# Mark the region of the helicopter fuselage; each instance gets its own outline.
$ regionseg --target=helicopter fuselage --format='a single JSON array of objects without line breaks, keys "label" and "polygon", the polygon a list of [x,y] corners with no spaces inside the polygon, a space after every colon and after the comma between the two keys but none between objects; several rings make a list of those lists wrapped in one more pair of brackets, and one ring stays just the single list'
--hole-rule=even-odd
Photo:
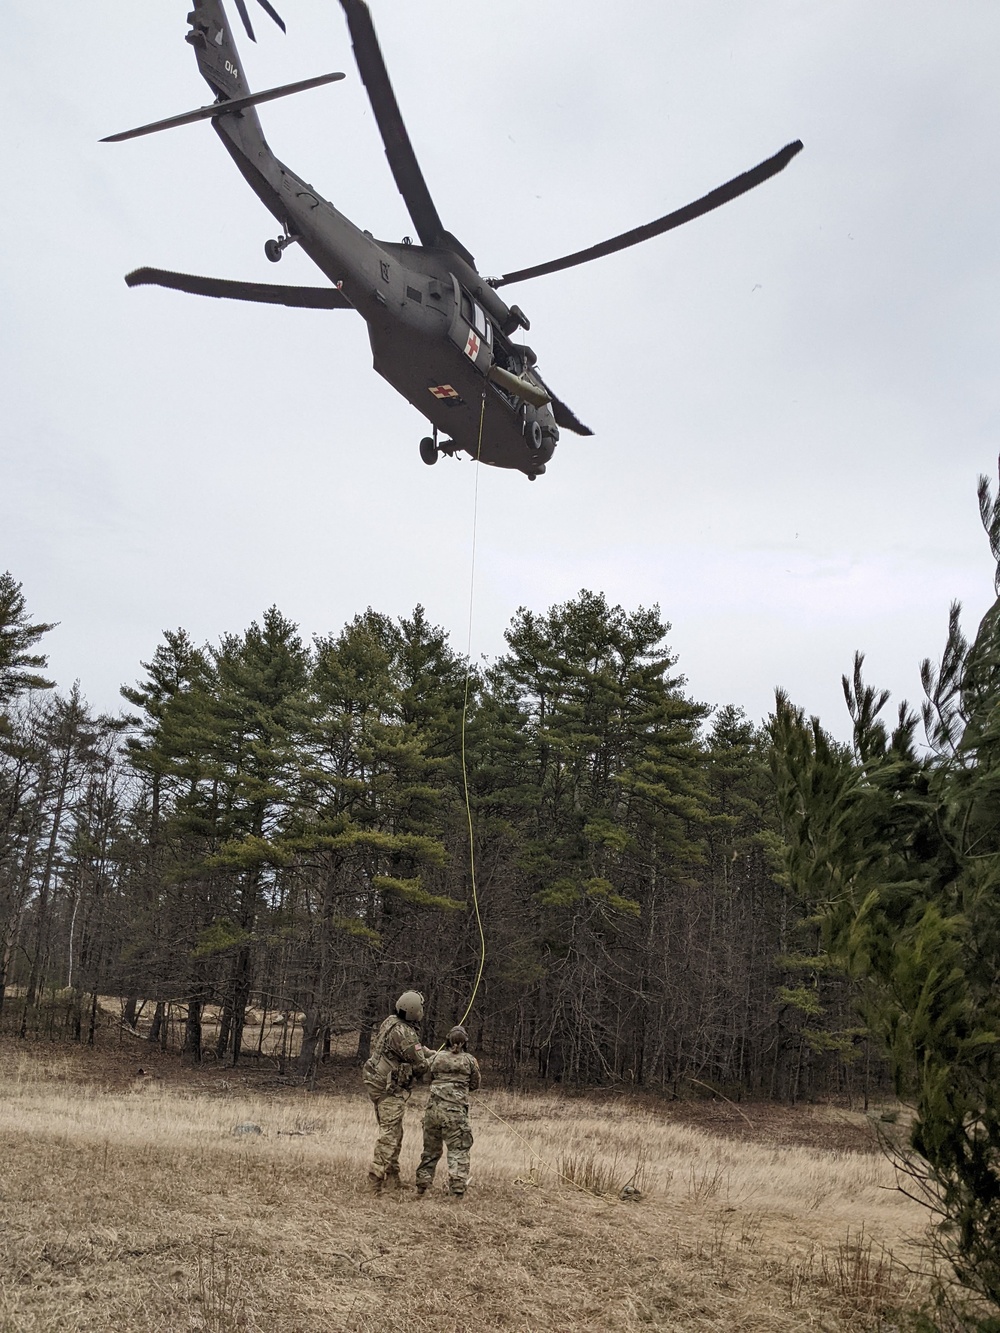
[{"label": "helicopter fuselage", "polygon": [[[461,255],[417,245],[381,242],[359,227],[270,152],[254,108],[217,117],[212,123],[247,182],[285,231],[331,281],[367,323],[375,369],[432,424],[445,454],[461,451],[486,464],[538,476],[553,453],[560,433],[549,405],[536,406],[486,378],[494,364],[532,384],[533,352],[511,342],[502,327],[511,320],[509,307]],[[213,59],[212,82],[222,97],[238,96],[245,86],[235,64],[225,83],[218,76],[219,64]]]},{"label": "helicopter fuselage", "polygon": [[[264,244],[267,257],[276,262],[290,244],[298,244],[330,281],[331,287],[286,286],[200,276],[144,267],[125,275],[128,286],[158,285],[199,295],[315,309],[355,309],[367,323],[375,369],[433,425],[434,436],[420,441],[420,454],[427,464],[461,451],[486,464],[520,471],[532,479],[543,472],[557,445],[561,428],[583,437],[594,434],[542,380],[532,350],[511,340],[529,322],[516,305],[507,306],[496,289],[596,260],[664,234],[736,199],[783,170],[803,147],[800,139],[685,206],[584,249],[488,279],[482,278],[469,251],[445,228],[425,182],[394,95],[366,0],[342,0],[356,59],[392,173],[422,244],[382,242],[358,226],[270,152],[256,112],[257,105],[343,79],[343,73],[330,73],[252,93],[244,76],[222,0],[192,0],[187,40],[195,50],[200,72],[216,96],[212,104],[107,137],[111,143],[209,119],[247,182],[283,228],[283,235]],[[233,0],[249,37],[254,37],[245,0]],[[270,0],[257,2],[284,29]]]}]

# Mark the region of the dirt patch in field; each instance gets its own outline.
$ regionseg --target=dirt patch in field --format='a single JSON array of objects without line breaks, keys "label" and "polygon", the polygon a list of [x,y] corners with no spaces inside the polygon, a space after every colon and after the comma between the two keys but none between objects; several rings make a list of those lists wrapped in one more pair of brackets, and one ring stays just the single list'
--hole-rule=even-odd
[{"label": "dirt patch in field", "polygon": [[878,1153],[880,1148],[873,1117],[831,1105],[790,1106],[766,1102],[742,1103],[739,1107],[726,1101],[669,1102],[661,1111],[665,1118],[726,1138],[749,1142],[816,1148],[831,1151]]},{"label": "dirt patch in field", "polygon": [[[817,1149],[830,1152],[880,1153],[879,1129],[905,1120],[905,1110],[895,1103],[873,1106],[867,1112],[831,1102],[793,1105],[764,1101],[735,1102],[719,1096],[693,1096],[678,1099],[647,1093],[610,1093],[597,1087],[584,1092],[543,1085],[531,1089],[530,1085],[522,1090],[538,1092],[569,1107],[577,1103],[601,1106],[619,1116],[634,1110],[724,1139],[756,1144]],[[484,1092],[491,1091],[487,1075]]]}]

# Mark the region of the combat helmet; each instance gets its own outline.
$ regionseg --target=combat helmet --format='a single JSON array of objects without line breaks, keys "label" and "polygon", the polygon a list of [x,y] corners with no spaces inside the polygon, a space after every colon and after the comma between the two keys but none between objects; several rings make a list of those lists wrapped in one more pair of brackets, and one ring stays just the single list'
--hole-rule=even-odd
[{"label": "combat helmet", "polygon": [[397,1015],[409,1022],[418,1022],[422,1019],[424,1010],[423,997],[420,993],[409,989],[398,998],[395,1008]]},{"label": "combat helmet", "polygon": [[455,1045],[457,1044],[468,1045],[468,1035],[465,1029],[460,1025],[456,1025],[448,1032],[446,1040],[449,1045]]}]

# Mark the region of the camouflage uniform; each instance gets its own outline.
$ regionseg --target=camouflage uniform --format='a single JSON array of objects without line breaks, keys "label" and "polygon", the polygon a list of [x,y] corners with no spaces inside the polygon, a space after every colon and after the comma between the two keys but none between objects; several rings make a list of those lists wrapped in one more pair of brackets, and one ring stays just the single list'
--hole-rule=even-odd
[{"label": "camouflage uniform", "polygon": [[399,1156],[403,1134],[403,1117],[414,1073],[423,1074],[427,1068],[427,1054],[421,1044],[416,1028],[396,1015],[392,1015],[383,1022],[373,1042],[371,1056],[361,1069],[364,1085],[373,1103],[379,1127],[379,1131],[369,1175],[373,1183],[387,1180],[399,1182]]},{"label": "camouflage uniform", "polygon": [[423,1121],[423,1150],[416,1174],[417,1189],[421,1194],[430,1187],[444,1147],[447,1147],[449,1192],[458,1198],[464,1195],[470,1172],[470,1151],[473,1144],[473,1137],[469,1123],[469,1092],[479,1088],[481,1081],[480,1069],[474,1057],[464,1051],[445,1050],[430,1056],[432,1086]]}]

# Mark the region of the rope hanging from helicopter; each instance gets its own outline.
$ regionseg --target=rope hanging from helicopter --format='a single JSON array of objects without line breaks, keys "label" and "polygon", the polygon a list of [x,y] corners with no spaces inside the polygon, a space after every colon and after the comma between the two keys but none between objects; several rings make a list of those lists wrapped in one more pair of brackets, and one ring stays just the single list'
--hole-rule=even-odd
[{"label": "rope hanging from helicopter", "polygon": [[[474,913],[480,941],[479,961],[469,1002],[459,1021],[459,1025],[463,1027],[474,1005],[483,973],[486,953],[486,943],[478,897],[476,876],[474,832],[467,768],[466,735],[470,686],[472,671],[472,638],[475,588],[479,480],[481,469],[478,465],[475,470],[469,595],[468,630],[460,747],[463,788],[469,846],[470,878]],[[486,401],[486,384],[482,391],[478,438],[475,462],[479,465],[482,445]]]},{"label": "rope hanging from helicopter", "polygon": [[[476,463],[474,488],[469,593],[468,628],[460,747],[463,793],[466,815],[469,848],[470,882],[475,919],[480,941],[479,960],[469,1001],[459,1021],[460,1027],[464,1025],[474,1006],[484,969],[486,953],[486,942],[479,901],[476,874],[474,831],[468,776],[466,739],[469,696],[472,671],[472,640],[474,613],[475,582],[478,524],[478,502],[481,455],[488,388],[484,382],[481,395],[481,406],[475,462]],[[496,1115],[488,1106],[491,1114]]]},{"label": "rope hanging from helicopter", "polygon": [[[480,944],[478,965],[469,1002],[457,1023],[463,1027],[473,1008],[483,974],[486,954],[486,942],[477,889],[474,831],[468,776],[466,738],[470,686],[472,674],[472,644],[478,523],[478,499],[481,468],[477,466],[475,470],[469,592],[468,628],[460,750],[463,790],[468,836],[471,894]],[[477,1097],[477,1104],[502,1125],[523,1145],[538,1164],[555,1175],[560,1181],[589,1196],[591,1192],[536,1149],[522,1133],[482,1097]],[[480,462],[487,394],[485,383],[482,393],[477,448],[475,463]],[[625,1188],[636,1180],[634,1172]]]}]

